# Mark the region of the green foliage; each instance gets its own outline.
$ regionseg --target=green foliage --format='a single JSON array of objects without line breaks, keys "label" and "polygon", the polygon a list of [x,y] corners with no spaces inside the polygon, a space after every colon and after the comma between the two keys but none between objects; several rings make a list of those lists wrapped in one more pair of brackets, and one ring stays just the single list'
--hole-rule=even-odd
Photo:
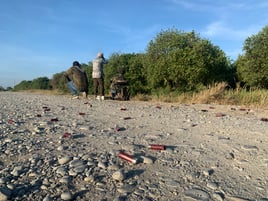
[{"label": "green foliage", "polygon": [[185,76],[183,71],[185,64],[184,62],[191,62],[191,58],[187,59],[189,50],[185,50],[188,45],[188,41],[186,40],[186,36],[175,30],[167,30],[169,31],[164,31],[158,34],[158,35],[154,41],[150,41],[147,51],[146,67],[147,71],[147,78],[149,86],[152,89],[162,88],[171,89],[180,85],[186,85],[188,81],[184,80]]},{"label": "green foliage", "polygon": [[110,83],[110,81],[113,77],[114,76],[119,73],[119,69],[123,68],[127,68],[126,67],[128,63],[128,55],[121,55],[117,53],[115,53],[111,55],[108,61],[108,64],[105,64],[104,67],[104,72],[105,78],[104,76],[105,88],[106,92],[109,91]]},{"label": "green foliage", "polygon": [[129,90],[128,90],[131,96],[135,95],[138,93],[142,93],[146,92],[146,82],[145,71],[143,65],[144,54],[123,54],[113,53],[109,59],[109,61],[106,65],[104,69],[105,77],[105,85],[106,91],[109,91],[110,84],[110,80],[116,75],[121,72],[124,71],[124,75],[127,80],[128,80],[129,86]]},{"label": "green foliage", "polygon": [[204,86],[214,82],[218,82],[226,80],[226,75],[230,75],[228,73],[230,63],[226,57],[223,51],[216,46],[213,46],[210,41],[202,39],[193,32],[188,33],[180,32],[175,29],[170,29],[172,30],[163,31],[157,35],[157,37],[149,43],[146,56],[147,56],[146,63],[148,87],[152,90],[156,90],[160,88],[163,88],[168,91],[181,91],[198,90],[198,86]]},{"label": "green foliage", "polygon": [[129,83],[129,92],[131,96],[133,96],[140,93],[148,93],[147,81],[146,76],[146,71],[144,67],[145,54],[132,54],[132,56],[130,59],[128,68],[125,74],[125,77],[128,79]]},{"label": "green foliage", "polygon": [[50,82],[49,78],[45,77],[40,77],[35,79],[34,79],[31,84],[31,89],[40,89],[47,90],[51,88],[50,83]]},{"label": "green foliage", "polygon": [[53,90],[57,90],[63,92],[68,92],[67,83],[67,81],[64,75],[64,72],[60,72],[62,73],[57,73],[53,75],[52,79],[50,80],[50,84]]},{"label": "green foliage", "polygon": [[38,78],[37,78],[31,81],[25,81],[25,80],[21,82],[14,87],[14,91],[24,90],[35,89],[40,89],[47,90],[51,88],[50,83],[50,82],[49,78],[45,77],[40,77]]},{"label": "green foliage", "polygon": [[244,54],[239,56],[236,63],[237,69],[238,77],[240,81],[244,82],[246,86],[252,87],[263,88],[268,88],[268,32],[268,26],[266,26],[257,34],[247,38],[244,43],[244,47],[243,48]]},{"label": "green foliage", "polygon": [[[142,54],[124,54],[114,53],[108,58],[109,63],[104,66],[105,82],[105,90],[107,95],[110,88],[110,80],[124,68],[125,76],[129,84],[129,91],[131,96],[153,94],[159,97],[164,96],[172,97],[187,92],[197,92],[206,88],[216,83],[225,82],[230,86],[234,88],[237,81],[241,81],[251,88],[268,88],[268,25],[261,32],[246,39],[244,45],[244,54],[239,56],[236,62],[232,64],[225,54],[219,47],[212,44],[209,40],[200,38],[194,31],[190,32],[183,32],[176,29],[169,29],[165,31],[161,31],[154,39],[149,42],[146,52]],[[41,89],[55,89],[64,92],[69,92],[67,88],[67,81],[62,72],[54,75],[50,81],[47,77],[42,77],[29,81],[23,81],[14,87],[14,90]],[[87,74],[89,85],[89,94],[93,94],[92,63],[91,61],[86,64],[81,65]]]},{"label": "green foliage", "polygon": [[14,86],[14,91],[27,90],[31,89],[31,87],[32,81],[28,81],[24,80],[25,81],[22,81],[18,84]]},{"label": "green foliage", "polygon": [[8,87],[7,86],[6,91],[12,91],[14,89],[12,87]]}]

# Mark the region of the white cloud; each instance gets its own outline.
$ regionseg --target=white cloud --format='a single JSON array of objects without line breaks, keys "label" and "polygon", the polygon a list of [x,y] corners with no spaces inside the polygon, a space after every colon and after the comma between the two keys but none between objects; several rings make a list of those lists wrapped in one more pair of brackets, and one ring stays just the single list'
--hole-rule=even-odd
[{"label": "white cloud", "polygon": [[211,0],[197,0],[193,1],[183,0],[164,0],[167,2],[173,5],[178,6],[191,11],[199,11],[203,12],[214,13],[218,15],[224,15],[227,13],[231,14],[232,12],[235,16],[236,13],[240,13],[242,11],[248,12],[253,11],[257,9],[267,9],[268,7],[268,2],[265,0],[256,1],[252,0],[253,1],[235,0],[237,1],[229,0],[219,0],[215,1]]},{"label": "white cloud", "polygon": [[165,0],[168,2],[174,5],[175,5],[179,6],[188,10],[199,11],[217,12],[218,10],[229,7],[240,7],[244,4],[234,3],[236,4],[226,2],[226,0],[220,0],[216,1],[208,0],[198,0],[194,1],[180,0]]},{"label": "white cloud", "polygon": [[112,23],[108,23],[101,26],[105,27],[105,31],[115,35],[112,37],[121,39],[118,42],[118,47],[122,47],[124,51],[127,49],[132,51],[130,52],[134,52],[138,51],[139,52],[144,50],[148,44],[150,40],[154,38],[158,32],[160,32],[163,27],[159,25],[155,24],[144,28],[138,28],[134,29],[128,26]]},{"label": "white cloud", "polygon": [[233,28],[225,22],[223,21],[216,21],[209,24],[207,25],[204,30],[201,31],[201,35],[211,38],[220,37],[223,39],[236,40],[246,39],[248,37],[259,32],[263,27],[260,25],[251,25],[246,27],[234,28]]}]

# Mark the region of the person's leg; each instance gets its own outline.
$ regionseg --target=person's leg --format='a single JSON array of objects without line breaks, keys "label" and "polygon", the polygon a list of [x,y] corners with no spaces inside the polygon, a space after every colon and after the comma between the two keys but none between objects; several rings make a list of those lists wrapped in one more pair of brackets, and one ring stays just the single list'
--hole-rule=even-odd
[{"label": "person's leg", "polygon": [[100,92],[101,96],[104,96],[104,79],[102,78],[99,79]]},{"label": "person's leg", "polygon": [[111,83],[110,88],[111,97],[114,101],[114,99],[116,95],[116,89],[114,83]]},{"label": "person's leg", "polygon": [[87,94],[84,90],[82,93],[82,96],[85,100],[87,98]]},{"label": "person's leg", "polygon": [[98,79],[97,78],[93,78],[94,90],[94,94],[96,98],[98,94]]},{"label": "person's leg", "polygon": [[69,81],[67,84],[68,87],[72,95],[77,96],[78,95],[78,91],[76,87],[73,82],[74,81]]}]

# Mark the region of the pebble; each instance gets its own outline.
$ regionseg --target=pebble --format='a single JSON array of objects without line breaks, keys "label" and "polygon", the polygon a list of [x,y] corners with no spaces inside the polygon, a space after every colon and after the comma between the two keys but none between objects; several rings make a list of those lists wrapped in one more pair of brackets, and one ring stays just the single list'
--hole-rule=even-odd
[{"label": "pebble", "polygon": [[90,182],[90,183],[94,182],[94,177],[91,175],[84,178],[85,183],[86,182]]},{"label": "pebble", "polygon": [[208,201],[210,200],[210,196],[206,191],[199,189],[190,189],[186,190],[184,194],[185,194],[186,197],[188,197],[192,198],[196,200],[204,201]]},{"label": "pebble", "polygon": [[213,193],[212,198],[213,196],[213,200],[218,201],[223,201],[224,199],[224,197],[219,193]]},{"label": "pebble", "polygon": [[131,185],[125,184],[127,185],[121,186],[123,187],[118,188],[118,192],[124,194],[133,192],[135,189],[135,187]]},{"label": "pebble", "polygon": [[9,199],[12,193],[13,192],[9,189],[5,187],[1,187],[0,190],[0,200],[5,200]]},{"label": "pebble", "polygon": [[142,159],[143,163],[148,164],[152,164],[154,162],[152,158],[144,156],[141,156],[141,161]]},{"label": "pebble", "polygon": [[46,196],[43,200],[44,201],[53,201],[53,200],[50,196]]},{"label": "pebble", "polygon": [[57,168],[56,173],[61,176],[65,176],[67,173],[68,172],[66,167],[62,166],[61,166]]},{"label": "pebble", "polygon": [[121,170],[119,170],[117,171],[112,174],[112,178],[115,180],[120,181],[124,180],[126,177],[123,171]]},{"label": "pebble", "polygon": [[251,201],[249,199],[235,196],[228,196],[228,200],[231,201]]},{"label": "pebble", "polygon": [[61,183],[68,184],[72,181],[72,177],[68,176],[64,176],[58,181]]},{"label": "pebble", "polygon": [[218,188],[218,184],[214,182],[208,182],[207,185],[207,187],[214,190]]},{"label": "pebble", "polygon": [[59,158],[58,161],[60,165],[66,164],[67,163],[71,161],[72,159],[72,157],[70,156],[66,156]]},{"label": "pebble", "polygon": [[0,178],[0,184],[5,184],[6,183],[6,179],[4,178]]},{"label": "pebble", "polygon": [[61,195],[61,199],[64,200],[71,200],[72,199],[72,195],[71,192],[67,191],[68,192],[63,192]]},{"label": "pebble", "polygon": [[70,162],[70,167],[78,167],[84,165],[84,162],[83,161],[78,159],[75,159]]},{"label": "pebble", "polygon": [[180,185],[181,184],[177,181],[173,180],[169,180],[165,182],[166,185],[172,187],[179,187]]}]

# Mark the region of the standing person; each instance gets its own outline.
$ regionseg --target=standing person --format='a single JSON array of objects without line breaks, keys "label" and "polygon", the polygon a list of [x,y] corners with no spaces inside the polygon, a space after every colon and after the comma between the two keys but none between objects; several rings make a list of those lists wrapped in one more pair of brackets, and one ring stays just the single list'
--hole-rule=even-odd
[{"label": "standing person", "polygon": [[[99,99],[104,100],[104,79],[103,64],[106,64],[107,62],[108,61],[104,58],[103,53],[98,53],[97,58],[94,59],[93,64],[93,68],[92,75],[94,87],[94,94],[96,98],[96,99],[101,100]],[[99,96],[99,92],[100,94],[102,96]]]},{"label": "standing person", "polygon": [[80,63],[78,61],[74,61],[73,64],[73,66],[68,69],[64,74],[68,82],[67,84],[70,91],[74,98],[79,98],[79,93],[82,92],[83,97],[86,98],[88,94],[88,80],[87,76],[85,72],[81,67]]}]

